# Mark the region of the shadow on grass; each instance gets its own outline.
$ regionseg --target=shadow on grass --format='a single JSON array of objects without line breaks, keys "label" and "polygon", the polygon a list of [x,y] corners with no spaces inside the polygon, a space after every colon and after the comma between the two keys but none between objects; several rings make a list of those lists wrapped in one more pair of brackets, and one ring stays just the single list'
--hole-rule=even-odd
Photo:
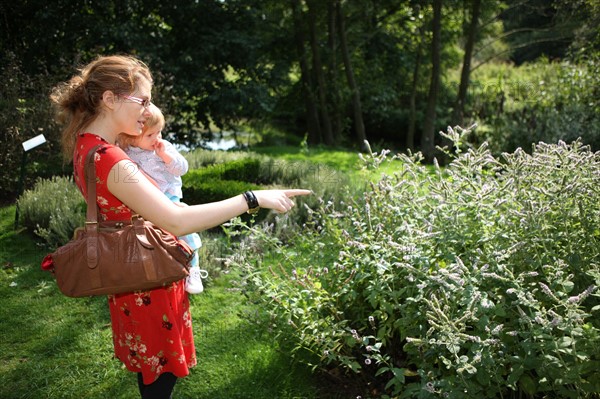
[{"label": "shadow on grass", "polygon": [[40,269],[40,262],[49,251],[41,246],[24,230],[15,231],[7,226],[7,213],[14,218],[14,214],[3,209],[0,216],[3,229],[0,235],[0,307],[2,314],[0,321],[0,399],[25,398],[133,398],[137,389],[135,376],[122,370],[119,363],[112,359],[112,345],[107,301],[105,297],[73,299],[65,297],[58,289],[52,275]]},{"label": "shadow on grass", "polygon": [[[135,389],[135,378],[128,378],[112,358],[112,347],[106,298],[69,299],[65,297],[53,286],[39,290],[22,287],[12,287],[8,291],[4,284],[0,291],[5,316],[0,323],[2,333],[1,356],[0,398],[106,398],[131,397],[131,390],[125,384]],[[27,270],[21,274],[19,281],[26,280],[37,273]]]},{"label": "shadow on grass", "polygon": [[226,276],[218,279],[201,294],[191,297],[191,302],[198,363],[189,376],[178,383],[175,397],[185,399],[280,398],[317,398],[316,391],[310,371],[304,366],[295,364],[289,356],[280,351],[274,340],[260,324],[250,322],[239,315],[247,310],[244,299],[240,293],[231,289],[230,278]]},{"label": "shadow on grass", "polygon": [[238,326],[225,329],[218,327],[218,332],[200,335],[195,338],[200,362],[188,378],[181,381],[177,388],[178,398],[198,399],[202,398],[223,399],[271,398],[275,399],[308,398],[317,398],[316,392],[312,385],[312,378],[308,370],[296,364],[288,357],[277,350],[277,346],[265,336],[256,336],[247,331],[242,331]]}]

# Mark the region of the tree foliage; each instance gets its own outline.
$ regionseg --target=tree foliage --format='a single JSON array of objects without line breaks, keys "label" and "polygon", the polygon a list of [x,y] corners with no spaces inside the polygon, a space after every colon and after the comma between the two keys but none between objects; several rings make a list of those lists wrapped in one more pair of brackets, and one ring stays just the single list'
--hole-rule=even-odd
[{"label": "tree foliage", "polygon": [[[473,1],[441,2],[439,46],[432,47],[433,0],[397,1],[293,0],[222,0],[157,2],[153,0],[57,0],[50,2],[27,0],[0,4],[0,67],[2,76],[15,76],[3,83],[2,103],[4,117],[0,130],[3,138],[11,142],[26,137],[15,137],[15,130],[26,136],[42,128],[53,141],[58,131],[48,117],[32,117],[26,124],[14,103],[22,100],[31,105],[28,109],[35,113],[49,108],[45,98],[53,85],[69,77],[76,68],[100,54],[134,53],[148,63],[156,76],[155,101],[168,115],[168,127],[174,140],[196,147],[208,131],[234,128],[241,123],[265,122],[300,138],[306,135],[310,144],[343,144],[362,148],[364,139],[387,142],[399,148],[421,149],[423,131],[434,132],[456,123],[452,113],[459,89],[448,84],[456,70],[471,60],[462,58],[468,43],[473,49],[471,71],[491,60],[533,61],[542,53],[551,58],[580,57],[598,53],[599,37],[596,28],[600,13],[595,1],[481,0],[478,21],[470,20]],[[440,85],[433,104],[430,88],[432,74],[439,75]],[[478,29],[471,41],[467,40],[469,22]],[[468,107],[463,110],[466,121],[472,116]],[[434,72],[431,59],[441,60]],[[35,82],[35,91],[25,82]]]}]

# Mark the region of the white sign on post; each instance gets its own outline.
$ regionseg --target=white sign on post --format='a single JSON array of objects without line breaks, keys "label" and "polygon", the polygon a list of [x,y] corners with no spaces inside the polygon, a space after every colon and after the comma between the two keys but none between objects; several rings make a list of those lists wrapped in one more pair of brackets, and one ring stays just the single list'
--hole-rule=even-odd
[{"label": "white sign on post", "polygon": [[37,136],[22,143],[23,148],[26,152],[46,142],[46,140],[43,134],[41,134]]}]

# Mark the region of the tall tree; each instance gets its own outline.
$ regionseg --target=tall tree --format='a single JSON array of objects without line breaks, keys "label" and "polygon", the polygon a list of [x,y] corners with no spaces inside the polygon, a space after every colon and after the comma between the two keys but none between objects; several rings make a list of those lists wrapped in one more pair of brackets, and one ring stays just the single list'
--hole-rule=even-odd
[{"label": "tall tree", "polygon": [[321,135],[318,111],[315,100],[314,87],[308,60],[305,48],[305,43],[302,5],[300,0],[291,0],[295,32],[295,41],[298,54],[301,72],[301,79],[302,95],[304,102],[307,121],[308,141],[313,144],[319,143]]},{"label": "tall tree", "polygon": [[440,85],[441,67],[441,20],[442,0],[433,0],[432,40],[431,45],[431,60],[432,64],[430,84],[422,138],[422,151],[425,159],[429,161],[433,160],[435,153],[435,131],[437,99]]},{"label": "tall tree", "polygon": [[461,75],[458,92],[454,107],[454,119],[453,123],[463,127],[464,121],[464,109],[470,77],[471,66],[471,62],[474,46],[476,40],[478,28],[481,0],[472,0],[470,16],[471,14],[471,19],[466,32],[466,38]]},{"label": "tall tree", "polygon": [[307,0],[306,2],[308,9],[308,16],[313,69],[314,74],[317,84],[316,90],[318,94],[319,104],[319,112],[321,124],[321,129],[323,142],[327,145],[333,145],[334,141],[331,123],[326,96],[327,90],[325,80],[323,64],[321,60],[321,52],[319,44],[319,40],[317,34],[317,7],[319,3],[313,0]]},{"label": "tall tree", "polygon": [[340,42],[340,47],[349,88],[352,94],[352,100],[353,118],[356,137],[359,143],[361,150],[366,151],[367,147],[365,143],[367,139],[363,119],[360,92],[355,79],[347,43],[346,31],[344,17],[341,2],[337,0],[335,4]]},{"label": "tall tree", "polygon": [[[412,80],[409,99],[409,119],[405,147],[411,151],[415,149],[416,116],[416,101],[419,82],[420,72],[423,54],[423,25],[421,24],[417,27],[416,50],[416,54],[412,74]],[[416,14],[420,15],[420,7],[416,7]]]},{"label": "tall tree", "polygon": [[343,126],[341,116],[340,93],[338,71],[337,46],[337,26],[336,9],[335,4],[336,0],[329,0],[327,4],[328,28],[328,49],[329,59],[328,78],[330,90],[329,91],[329,101],[332,112],[332,128],[335,142],[341,139]]}]

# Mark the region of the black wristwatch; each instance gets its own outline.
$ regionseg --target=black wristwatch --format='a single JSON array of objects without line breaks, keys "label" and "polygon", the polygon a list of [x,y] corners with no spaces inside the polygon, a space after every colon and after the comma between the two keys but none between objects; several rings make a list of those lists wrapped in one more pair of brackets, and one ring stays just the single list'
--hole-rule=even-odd
[{"label": "black wristwatch", "polygon": [[247,203],[249,209],[248,209],[247,213],[252,214],[253,214],[257,213],[260,209],[260,207],[257,199],[255,195],[252,191],[246,191],[243,195]]}]

